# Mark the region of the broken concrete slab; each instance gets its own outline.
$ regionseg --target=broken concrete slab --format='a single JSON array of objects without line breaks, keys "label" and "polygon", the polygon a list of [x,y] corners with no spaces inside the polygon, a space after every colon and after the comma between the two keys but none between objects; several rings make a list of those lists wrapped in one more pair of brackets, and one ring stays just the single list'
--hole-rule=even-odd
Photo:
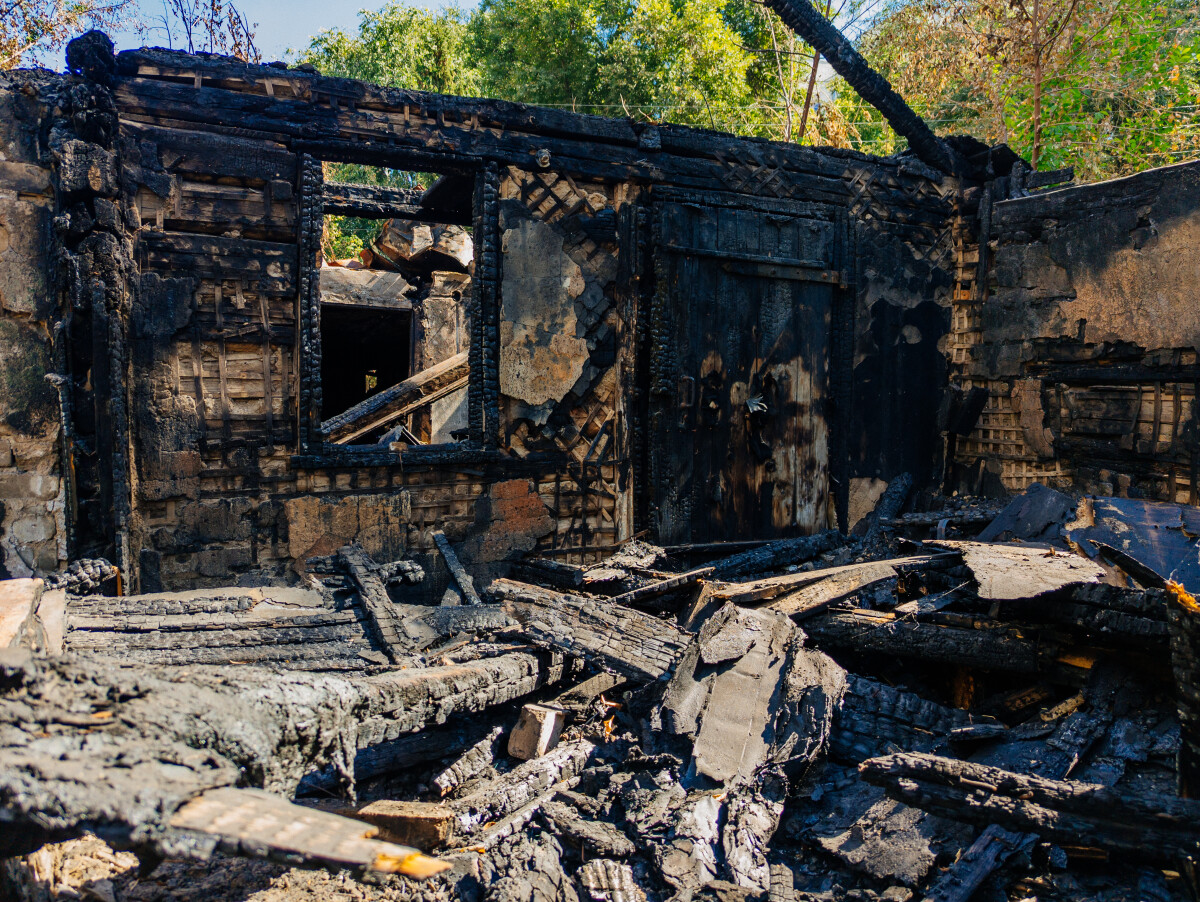
[{"label": "broken concrete slab", "polygon": [[689,773],[725,786],[747,781],[768,759],[778,763],[809,760],[824,747],[831,716],[845,686],[841,670],[822,653],[803,648],[803,634],[784,615],[727,605],[706,622],[677,665],[652,720],[653,727],[693,741]]}]

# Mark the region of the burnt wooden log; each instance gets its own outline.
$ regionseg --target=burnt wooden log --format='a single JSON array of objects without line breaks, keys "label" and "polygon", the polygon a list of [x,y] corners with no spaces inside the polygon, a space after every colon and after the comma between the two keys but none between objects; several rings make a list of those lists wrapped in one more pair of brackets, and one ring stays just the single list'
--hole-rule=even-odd
[{"label": "burnt wooden log", "polygon": [[654,583],[636,588],[616,596],[611,599],[613,603],[628,605],[643,603],[648,601],[693,585],[712,573],[712,567],[704,567],[664,579]]},{"label": "burnt wooden log", "polygon": [[842,760],[856,762],[885,753],[890,745],[908,751],[930,751],[946,741],[954,730],[973,724],[995,724],[994,718],[970,714],[963,710],[942,705],[916,694],[860,676],[847,673],[847,687],[842,704],[834,713],[834,724],[830,736],[830,754]]},{"label": "burnt wooden log", "polygon": [[325,420],[320,427],[324,440],[339,444],[345,444],[373,430],[387,426],[416,409],[462,387],[467,381],[467,352],[462,352],[366,399],[343,413]]},{"label": "burnt wooden log", "polygon": [[0,652],[0,856],[28,853],[42,844],[94,832],[123,847],[161,845],[173,812],[199,793],[222,787],[250,785],[289,795],[306,775],[329,764],[345,785],[352,785],[355,749],[444,721],[449,715],[480,710],[530,693],[560,671],[537,656],[516,653],[463,665],[397,671],[357,678],[301,673],[277,674],[252,668],[155,668],[73,657],[37,658],[19,649]]},{"label": "burnt wooden log", "polygon": [[877,502],[872,512],[866,516],[854,531],[864,534],[868,543],[874,542],[882,536],[884,528],[899,515],[907,500],[913,485],[913,477],[908,473],[902,473],[891,480]]},{"label": "burnt wooden log", "polygon": [[563,743],[543,756],[526,761],[452,804],[456,822],[456,832],[459,837],[468,837],[482,830],[488,824],[506,817],[531,804],[544,802],[553,797],[555,785],[576,776],[584,769],[596,748],[590,741],[581,739]]},{"label": "burnt wooden log", "polygon": [[1175,863],[1200,854],[1200,802],[1161,795],[1127,793],[1101,785],[1051,779],[923,753],[905,753],[870,759],[858,767],[864,780],[884,787],[890,796],[911,805],[958,820],[1033,833],[1050,840],[1100,848],[1144,860]]},{"label": "burnt wooden log", "polygon": [[999,609],[1001,618],[1029,623],[1053,624],[1077,635],[1095,638],[1105,644],[1143,648],[1163,648],[1169,639],[1167,592],[1158,589],[1138,590],[1103,584],[1085,584],[1072,587],[1065,598],[1056,598],[1052,605],[1037,599],[1017,599],[1000,602]]},{"label": "burnt wooden log", "polygon": [[432,534],[435,543],[464,599],[468,605],[479,605],[483,603],[475,590],[473,580],[461,563],[442,530],[435,530]]},{"label": "burnt wooden log", "polygon": [[861,97],[881,112],[895,132],[907,139],[911,148],[924,163],[946,173],[954,173],[960,166],[953,152],[905,102],[882,75],[873,70],[847,39],[807,0],[766,0],[768,4],[786,24],[827,60]]},{"label": "burnt wooden log", "polygon": [[247,664],[296,670],[359,671],[379,653],[372,649],[364,612],[359,605],[336,611],[316,591],[294,588],[231,588],[205,592],[169,593],[113,598],[105,596],[69,598],[65,613],[65,647],[67,651],[118,658],[128,663],[165,664]]},{"label": "burnt wooden log", "polygon": [[1173,598],[1170,606],[1172,666],[1175,678],[1176,696],[1181,726],[1181,744],[1178,760],[1178,780],[1180,794],[1186,798],[1200,798],[1200,603],[1180,586],[1173,584],[1169,587]]},{"label": "burnt wooden log", "polygon": [[[1094,667],[1083,695],[1089,706],[1088,710],[1077,711],[1063,719],[1047,743],[1045,752],[1034,766],[1035,775],[1059,781],[1068,776],[1091,746],[1103,735],[1112,722],[1115,695],[1125,676],[1122,669],[1111,665]],[[1004,823],[991,822],[966,851],[928,890],[925,902],[968,902],[974,893],[992,873],[1017,851],[1028,846],[1032,837],[1005,828]]]},{"label": "burnt wooden log", "polygon": [[674,667],[692,637],[669,622],[608,601],[577,597],[501,578],[491,583],[490,592],[501,600],[506,612],[521,623],[525,634],[537,643],[549,645],[641,682],[658,679]]},{"label": "burnt wooden log", "polygon": [[815,645],[861,652],[877,652],[987,670],[1024,673],[1034,673],[1047,668],[1054,661],[1053,646],[1029,637],[1015,628],[989,624],[976,628],[902,619],[885,612],[856,609],[852,610],[832,610],[805,622],[805,629]]},{"label": "burnt wooden log", "polygon": [[790,565],[805,562],[844,544],[845,538],[835,530],[829,530],[814,535],[780,540],[713,562],[710,579],[728,579],[749,575],[765,573]]},{"label": "burnt wooden log", "polygon": [[326,214],[375,218],[400,217],[417,220],[424,220],[430,215],[429,211],[423,210],[420,205],[423,191],[379,186],[368,186],[326,182],[323,189],[323,202]]},{"label": "burnt wooden log", "polygon": [[443,797],[462,784],[476,776],[495,761],[496,753],[496,744],[503,732],[502,727],[495,727],[482,739],[473,745],[451,765],[434,778],[433,783]]},{"label": "burnt wooden log", "polygon": [[564,563],[544,558],[537,558],[519,562],[513,565],[511,572],[513,576],[525,582],[544,583],[555,589],[567,590],[578,589],[583,585],[585,569],[578,565]]},{"label": "burnt wooden log", "polygon": [[398,662],[402,642],[399,632],[399,616],[387,591],[385,581],[376,564],[360,545],[352,544],[340,548],[337,555],[338,560],[346,569],[358,590],[364,611],[384,654],[394,663]]}]

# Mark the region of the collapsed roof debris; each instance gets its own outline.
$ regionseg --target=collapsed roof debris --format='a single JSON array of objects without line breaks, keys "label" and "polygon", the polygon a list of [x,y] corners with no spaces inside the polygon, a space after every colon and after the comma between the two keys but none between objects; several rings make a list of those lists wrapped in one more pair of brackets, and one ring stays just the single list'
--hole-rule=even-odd
[{"label": "collapsed roof debris", "polygon": [[[1192,802],[1175,797],[1176,757],[1185,762],[1196,739],[1181,741],[1174,675],[1163,667],[1174,622],[1176,674],[1194,672],[1197,605],[1178,584],[1169,592],[1075,551],[1077,512],[1062,512],[1056,535],[1041,521],[1028,526],[1044,544],[901,538],[892,527],[873,540],[824,537],[802,568],[760,551],[766,569],[735,578],[680,581],[670,574],[697,569],[646,543],[594,566],[599,582],[530,560],[523,572],[580,585],[570,595],[550,586],[496,578],[477,606],[411,605],[401,599],[418,590],[411,561],[378,564],[359,547],[313,562],[311,589],[216,590],[119,599],[124,615],[100,614],[101,596],[66,595],[62,648],[26,649],[47,592],[31,579],[7,594],[6,610],[24,613],[3,658],[0,765],[6,855],[91,833],[150,862],[238,855],[353,872],[378,881],[395,872],[435,887],[407,892],[512,898],[660,899],[717,892],[724,898],[965,899],[986,882],[1080,899],[1102,897],[1155,875],[1164,898],[1183,898],[1182,876],[1200,848]],[[348,651],[235,665],[245,630],[304,634],[298,644],[343,646]],[[665,591],[630,607],[628,580],[652,569]],[[673,626],[702,596],[718,606],[693,632]],[[118,623],[152,640],[130,647],[95,640]],[[824,582],[837,587],[820,609],[786,604]],[[336,637],[322,637],[334,612],[346,612]],[[1151,515],[1162,523],[1185,515],[1164,504]],[[1020,529],[1003,510],[989,528]],[[1106,509],[1109,499],[1085,498],[1078,509]],[[858,570],[873,578],[849,588],[844,575]],[[370,594],[389,596],[371,614]]]}]

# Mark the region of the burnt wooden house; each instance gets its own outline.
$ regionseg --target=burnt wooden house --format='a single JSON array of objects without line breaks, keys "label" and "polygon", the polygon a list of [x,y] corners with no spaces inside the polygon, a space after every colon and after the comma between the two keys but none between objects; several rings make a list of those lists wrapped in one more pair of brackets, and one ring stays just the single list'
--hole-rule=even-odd
[{"label": "burnt wooden house", "polygon": [[[1048,189],[1067,175],[1030,173],[1010,151],[964,140],[942,144],[960,164],[937,168],[936,153],[880,158],[499,102],[383,88],[287,66],[147,49],[115,53],[97,33],[72,44],[66,75],[16,70],[0,78],[0,574],[20,576],[84,556],[109,556],[140,591],[302,575],[306,560],[355,541],[381,560],[430,554],[438,528],[484,573],[526,552],[588,562],[639,533],[666,545],[779,537],[852,526],[889,480],[906,471],[927,487],[1005,492],[1041,479],[1197,503],[1195,268],[1200,187],[1192,164],[1101,185]],[[332,261],[321,240],[330,215],[391,222],[427,256],[422,273]],[[422,191],[330,181],[330,163],[431,176]]]}]

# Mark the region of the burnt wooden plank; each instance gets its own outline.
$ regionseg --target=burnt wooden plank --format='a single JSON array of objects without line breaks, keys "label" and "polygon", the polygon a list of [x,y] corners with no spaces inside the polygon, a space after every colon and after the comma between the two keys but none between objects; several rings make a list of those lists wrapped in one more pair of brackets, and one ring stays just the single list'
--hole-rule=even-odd
[{"label": "burnt wooden plank", "polygon": [[328,419],[321,425],[321,432],[328,440],[338,444],[344,444],[374,429],[387,425],[415,408],[462,386],[467,378],[468,352],[462,352],[366,399],[343,413]]}]

